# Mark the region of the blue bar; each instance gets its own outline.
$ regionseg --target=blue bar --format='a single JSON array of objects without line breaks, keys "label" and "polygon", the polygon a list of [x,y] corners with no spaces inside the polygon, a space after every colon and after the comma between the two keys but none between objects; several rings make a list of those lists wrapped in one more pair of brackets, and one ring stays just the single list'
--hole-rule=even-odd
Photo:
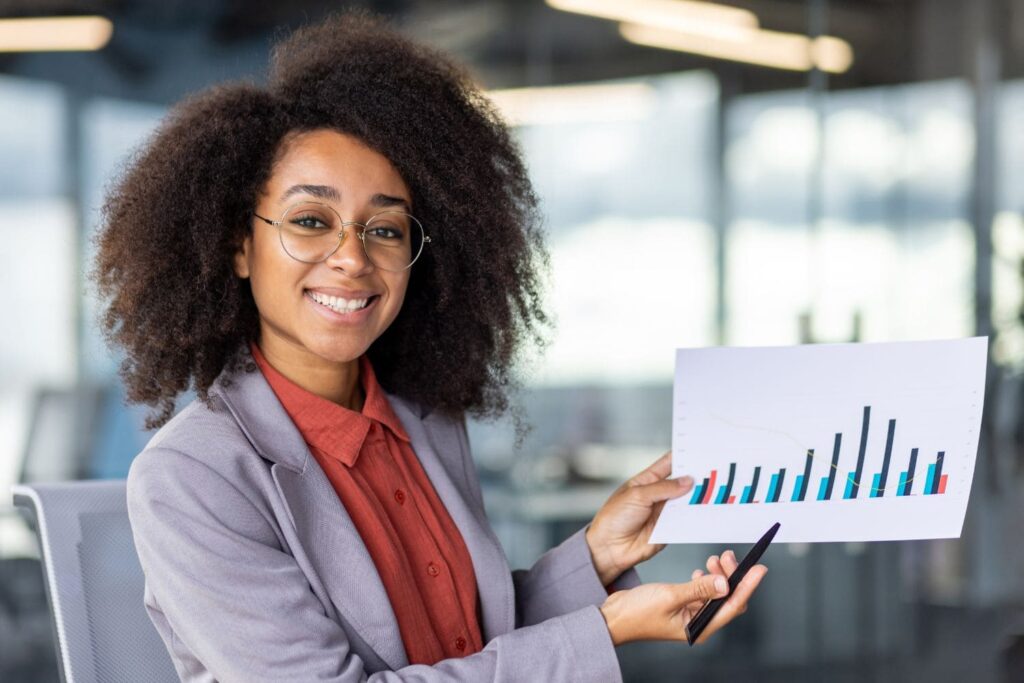
[{"label": "blue bar", "polygon": [[850,495],[846,496],[848,498],[856,498],[861,485],[861,479],[863,475],[863,467],[866,451],[868,437],[870,417],[870,406],[864,406],[861,437],[857,464],[852,483],[852,487],[849,488]]},{"label": "blue bar", "polygon": [[775,502],[775,492],[778,482],[778,474],[773,474],[770,481],[770,484],[768,493],[768,497],[766,498],[766,502]]},{"label": "blue bar", "polygon": [[821,483],[819,489],[817,500],[825,500],[829,482],[831,477],[826,476],[821,479]]},{"label": "blue bar", "polygon": [[939,494],[939,486],[941,479],[945,451],[939,451],[937,455],[937,459],[934,467],[934,471],[932,479],[932,487],[928,490],[932,494]]},{"label": "blue bar", "polygon": [[693,505],[698,504],[702,497],[703,493],[703,490],[704,484],[697,486],[691,499],[689,504]]},{"label": "blue bar", "polygon": [[856,472],[850,472],[847,479],[847,483],[844,495],[844,499],[851,499],[853,496]]},{"label": "blue bar", "polygon": [[870,497],[875,498],[880,497],[882,492],[880,487],[881,475],[880,473],[874,475],[873,479],[872,488],[870,492]]},{"label": "blue bar", "polygon": [[935,464],[931,464],[928,468],[926,481],[925,486],[923,493],[927,495],[931,495],[932,491],[935,469]]},{"label": "blue bar", "polygon": [[899,483],[897,489],[897,496],[906,496],[905,489],[907,477],[908,472],[902,472],[900,476]]},{"label": "blue bar", "polygon": [[743,491],[742,496],[739,503],[749,503],[751,496],[751,486],[746,486]]},{"label": "blue bar", "polygon": [[760,476],[761,466],[757,466],[754,470],[754,473],[752,481],[748,488],[751,490],[748,496],[746,502],[753,502],[753,499],[756,495],[757,490]]},{"label": "blue bar", "polygon": [[801,474],[797,476],[794,489],[791,500],[791,502],[797,502],[801,501],[802,483],[803,485],[804,475]]},{"label": "blue bar", "polygon": [[910,495],[915,477],[915,471],[918,452],[918,448],[912,448],[909,465],[906,478],[906,486],[903,495]]},{"label": "blue bar", "polygon": [[825,491],[824,499],[831,499],[832,495],[836,473],[838,472],[838,462],[840,453],[842,434],[837,432],[835,437],[833,457],[831,463],[828,479],[828,484]]},{"label": "blue bar", "polygon": [[715,504],[721,504],[725,502],[728,491],[727,485],[722,485],[719,489],[718,495],[715,501]]},{"label": "blue bar", "polygon": [[888,425],[888,432],[882,469],[877,482],[873,488],[873,492],[877,492],[873,497],[882,497],[885,491],[891,458],[892,447],[896,422],[896,419],[890,419]]}]

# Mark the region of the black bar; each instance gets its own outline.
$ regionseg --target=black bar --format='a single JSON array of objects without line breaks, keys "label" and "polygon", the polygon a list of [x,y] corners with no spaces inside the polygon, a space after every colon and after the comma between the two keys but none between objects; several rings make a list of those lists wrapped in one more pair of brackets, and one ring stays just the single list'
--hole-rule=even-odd
[{"label": "black bar", "polygon": [[755,468],[752,482],[750,486],[750,492],[749,501],[753,502],[755,498],[758,485],[761,468],[760,466],[755,467]]},{"label": "black bar", "polygon": [[907,478],[902,492],[900,493],[904,496],[910,495],[914,478],[916,463],[918,452],[918,448],[913,448],[911,451],[911,455],[909,465],[907,472]]},{"label": "black bar", "polygon": [[856,499],[858,494],[863,471],[863,466],[866,450],[869,426],[870,414],[870,406],[865,406],[863,410],[863,418],[862,429],[858,459],[851,491],[851,499]]},{"label": "black bar", "polygon": [[944,458],[944,451],[939,451],[937,456],[932,487],[931,494],[936,494],[938,493],[940,481],[942,473],[942,469]]},{"label": "black bar", "polygon": [[780,469],[776,488],[771,502],[778,502],[784,483],[786,468]]},{"label": "black bar", "polygon": [[728,479],[722,500],[722,503],[727,503],[732,491],[736,468],[736,463],[730,463]]},{"label": "black bar", "polygon": [[886,488],[887,478],[890,463],[896,420],[890,418],[888,426],[888,431],[885,451],[882,469],[880,475],[878,489],[876,493],[876,497],[882,497]]},{"label": "black bar", "polygon": [[808,487],[812,465],[812,462],[814,454],[814,449],[808,449],[806,458],[806,462],[798,498],[799,501],[804,501]]},{"label": "black bar", "polygon": [[824,498],[826,500],[830,500],[833,490],[836,474],[838,467],[838,463],[841,445],[842,434],[838,432],[835,436],[833,456]]},{"label": "black bar", "polygon": [[702,500],[707,490],[709,482],[709,478],[705,476],[699,490],[701,494],[697,498],[698,502]]}]

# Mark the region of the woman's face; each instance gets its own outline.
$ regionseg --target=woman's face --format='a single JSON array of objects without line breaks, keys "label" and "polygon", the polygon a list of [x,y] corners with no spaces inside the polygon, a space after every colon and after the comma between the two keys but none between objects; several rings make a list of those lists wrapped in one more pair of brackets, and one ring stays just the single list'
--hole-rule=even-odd
[{"label": "woman's face", "polygon": [[[261,348],[266,355],[310,368],[356,360],[392,324],[402,305],[409,278],[409,269],[398,272],[383,271],[368,261],[356,232],[359,226],[348,226],[343,244],[322,263],[306,263],[293,259],[282,247],[277,228],[254,217],[252,231],[235,257],[235,273],[249,280],[260,318]],[[390,161],[352,136],[325,129],[289,135],[255,208],[256,214],[277,221],[288,207],[303,201],[316,201],[333,207],[343,220],[364,223],[375,214],[388,209],[413,213],[410,191]],[[351,309],[366,299],[365,307],[343,312],[315,300],[313,293],[339,298],[334,307]]]}]

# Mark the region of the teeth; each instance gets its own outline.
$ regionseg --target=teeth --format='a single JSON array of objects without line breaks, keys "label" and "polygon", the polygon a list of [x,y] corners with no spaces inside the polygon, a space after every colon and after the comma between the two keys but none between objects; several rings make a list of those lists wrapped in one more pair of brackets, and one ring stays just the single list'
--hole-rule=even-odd
[{"label": "teeth", "polygon": [[317,292],[310,291],[310,295],[315,301],[332,309],[340,313],[350,313],[365,307],[369,299],[361,299],[349,300],[337,297],[323,295]]}]

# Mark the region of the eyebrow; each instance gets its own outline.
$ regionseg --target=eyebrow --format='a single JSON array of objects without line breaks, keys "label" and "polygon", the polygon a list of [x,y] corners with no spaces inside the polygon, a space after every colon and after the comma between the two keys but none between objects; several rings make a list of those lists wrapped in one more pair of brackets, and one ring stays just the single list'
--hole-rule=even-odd
[{"label": "eyebrow", "polygon": [[[341,192],[333,186],[306,184],[297,184],[287,189],[280,198],[281,203],[289,198],[298,194],[306,194],[327,201],[341,202]],[[372,196],[370,202],[372,206],[379,208],[400,207],[406,212],[411,214],[411,208],[409,202],[402,198],[379,193]]]}]

